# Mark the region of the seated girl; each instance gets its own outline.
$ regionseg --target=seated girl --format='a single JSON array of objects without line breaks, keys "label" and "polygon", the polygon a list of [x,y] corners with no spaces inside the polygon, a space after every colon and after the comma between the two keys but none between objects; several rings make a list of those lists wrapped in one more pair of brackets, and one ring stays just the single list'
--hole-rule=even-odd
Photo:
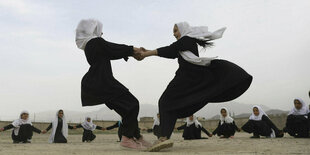
[{"label": "seated girl", "polygon": [[103,128],[94,124],[93,123],[91,118],[90,117],[86,117],[84,122],[83,123],[76,126],[74,127],[79,128],[83,128],[84,130],[82,140],[82,142],[89,142],[93,141],[96,137],[97,136],[93,134],[93,131],[96,129],[104,131],[106,129],[104,128]]},{"label": "seated girl", "polygon": [[29,118],[29,112],[25,111],[22,111],[18,119],[12,122],[13,123],[0,129],[0,133],[2,131],[8,130],[13,128],[12,135],[13,144],[14,143],[31,143],[32,135],[33,137],[33,132],[39,133],[40,135],[41,131],[33,126]]},{"label": "seated girl", "polygon": [[305,138],[309,137],[309,120],[308,116],[309,110],[305,103],[300,99],[295,99],[294,102],[294,107],[289,113],[287,119],[286,126],[283,131],[289,133],[289,135],[298,138]]},{"label": "seated girl", "polygon": [[191,116],[187,118],[187,122],[183,125],[177,128],[179,130],[185,129],[184,130],[182,137],[184,138],[184,140],[202,139],[208,139],[206,138],[202,138],[201,135],[201,131],[202,131],[210,137],[212,136],[201,124],[197,119],[194,115]]},{"label": "seated girl", "polygon": [[233,138],[235,131],[236,131],[240,132],[240,130],[236,125],[233,119],[229,115],[227,108],[223,107],[220,112],[220,120],[218,124],[218,127],[214,130],[212,134],[215,135],[217,134],[220,138]]},{"label": "seated girl", "polygon": [[249,133],[253,133],[253,136],[250,138],[260,138],[260,136],[264,136],[268,138],[283,137],[283,132],[276,127],[269,118],[267,114],[264,112],[260,106],[255,105],[253,108],[253,110],[252,114],[249,118],[249,120],[243,127],[242,125],[242,130]]}]

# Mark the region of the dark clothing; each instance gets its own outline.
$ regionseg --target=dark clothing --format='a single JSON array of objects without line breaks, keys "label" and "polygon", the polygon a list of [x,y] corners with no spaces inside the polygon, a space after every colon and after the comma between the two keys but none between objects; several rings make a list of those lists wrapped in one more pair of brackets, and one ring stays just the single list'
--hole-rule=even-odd
[{"label": "dark clothing", "polygon": [[265,114],[264,116],[263,114],[262,119],[263,120],[258,121],[254,120],[250,120],[245,124],[242,126],[242,130],[249,133],[253,133],[254,136],[263,136],[270,137],[272,130],[271,130],[272,128],[275,132],[276,137],[279,137],[280,133],[280,131]]},{"label": "dark clothing", "polygon": [[107,41],[102,38],[94,38],[89,41],[86,45],[85,50],[85,54],[90,67],[88,71],[84,76],[82,80],[81,87],[82,106],[91,106],[105,103],[117,98],[123,94],[129,93],[129,90],[127,88],[114,78],[112,71],[111,64],[110,60],[114,60],[124,58],[127,62],[128,56],[133,56],[133,46],[130,46],[112,43]]},{"label": "dark clothing", "polygon": [[107,130],[111,130],[115,128],[118,128],[118,133],[119,141],[121,141],[122,137],[123,128],[122,123],[123,122],[119,121],[117,122],[113,125],[106,128]]},{"label": "dark clothing", "polygon": [[187,128],[187,123],[185,123],[185,124],[177,128],[179,130],[184,130],[183,133],[182,138],[183,136],[184,140],[189,140],[200,139],[204,139],[201,136],[201,131],[202,131],[209,136],[210,134],[204,127],[200,126],[197,128],[194,123],[188,127]]},{"label": "dark clothing", "polygon": [[232,122],[234,123],[223,123],[222,125],[220,120],[217,127],[215,130],[214,130],[212,134],[215,135],[217,134],[219,136],[224,136],[226,138],[230,138],[228,137],[234,136],[236,130],[237,131],[238,131],[238,127],[236,125],[234,121]]},{"label": "dark clothing", "polygon": [[160,125],[155,125],[153,128],[153,133],[156,137],[157,135],[157,138],[160,138]]},{"label": "dark clothing", "polygon": [[[32,140],[33,132],[39,133],[40,134],[41,132],[42,131],[29,124],[23,124],[25,125],[21,125],[19,131],[17,136],[16,134],[15,136],[14,131],[13,129],[12,134],[11,136],[14,143],[15,143],[24,142],[22,143],[30,142],[31,138]],[[9,125],[4,127],[4,131],[7,130],[14,128],[15,127],[11,124]]]},{"label": "dark clothing", "polygon": [[183,37],[169,46],[168,46],[157,49],[159,56],[167,58],[178,58],[179,67],[173,80],[169,84],[159,100],[159,112],[162,117],[160,118],[161,126],[161,132],[162,136],[170,137],[174,127],[177,118],[184,118],[193,114],[205,106],[208,102],[226,102],[235,99],[244,93],[249,87],[252,81],[252,76],[235,64],[225,60],[213,60],[209,66],[201,66],[192,64],[183,59],[178,52],[183,51],[190,51],[194,54],[199,56],[196,40],[189,37]]},{"label": "dark clothing", "polygon": [[[60,118],[59,117],[58,122],[54,138],[54,143],[67,143],[67,139],[64,136],[62,132],[63,122],[64,121]],[[52,127],[52,123],[47,127],[46,131],[49,131]],[[68,125],[68,129],[73,129],[73,126]]]},{"label": "dark clothing", "polygon": [[308,138],[309,136],[309,119],[305,118],[305,116],[303,115],[290,115],[287,117],[286,126],[284,129],[284,132],[288,132],[290,136],[292,136],[298,138]]},{"label": "dark clothing", "polygon": [[[80,123],[79,125],[76,126],[76,128],[83,128],[83,129],[84,131],[83,130],[82,142],[89,142],[93,141],[96,137],[97,136],[93,134],[93,131],[89,130],[88,130],[84,128],[83,127]],[[96,126],[96,129],[101,130],[102,130],[102,127],[98,126]]]}]

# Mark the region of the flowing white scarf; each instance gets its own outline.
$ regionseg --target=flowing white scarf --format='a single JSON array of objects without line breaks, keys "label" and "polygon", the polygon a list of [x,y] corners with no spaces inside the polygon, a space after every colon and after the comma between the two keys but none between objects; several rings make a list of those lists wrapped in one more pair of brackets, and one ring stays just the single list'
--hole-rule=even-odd
[{"label": "flowing white scarf", "polygon": [[[262,116],[264,115],[268,117],[268,115],[264,112],[260,106],[256,105],[254,105],[252,109],[254,109],[255,108],[257,108],[259,112],[259,114],[257,117],[254,113],[253,110],[252,110],[252,114],[249,118],[250,120],[261,121],[262,120]],[[272,129],[271,128],[272,132],[270,136],[271,138],[275,138],[276,137],[275,133],[276,132]]]},{"label": "flowing white scarf", "polygon": [[309,109],[308,108],[302,99],[298,98],[294,100],[298,100],[302,105],[302,108],[300,109],[296,109],[295,107],[290,111],[288,115],[303,115],[307,118],[308,118],[307,114],[309,113]]},{"label": "flowing white scarf", "polygon": [[[94,124],[93,123],[91,118],[90,117],[86,117],[84,122],[81,124],[84,129],[94,131],[96,129],[96,125]],[[87,119],[90,119],[90,122],[87,121]]]},{"label": "flowing white scarf", "polygon": [[97,20],[93,19],[84,19],[79,22],[79,23],[76,30],[76,35],[75,39],[77,47],[83,50],[84,50],[86,45],[88,41],[94,38],[101,37],[102,33],[102,23]]},{"label": "flowing white scarf", "polygon": [[196,116],[193,116],[193,120],[190,120],[188,116],[186,121],[187,127],[191,126],[192,124],[196,124],[195,125],[198,129],[199,126],[202,127],[201,123],[198,121]]},{"label": "flowing white scarf", "polygon": [[155,125],[159,125],[158,126],[160,125],[160,121],[158,117],[156,115],[155,117],[153,125],[153,129]]},{"label": "flowing white scarf", "polygon": [[[234,119],[233,121],[233,118],[230,117],[228,109],[226,107],[222,107],[220,113],[220,117],[221,125],[224,123],[230,124],[228,123],[233,123]],[[226,111],[227,115],[226,117],[223,117],[221,113],[221,111],[224,109]]]},{"label": "flowing white scarf", "polygon": [[12,122],[12,124],[14,127],[14,135],[17,136],[19,134],[20,126],[25,124],[29,124],[32,125],[31,120],[30,121],[29,116],[26,120],[22,119],[22,114],[27,114],[29,115],[29,112],[25,110],[21,112],[19,118]]},{"label": "flowing white scarf", "polygon": [[[208,31],[208,27],[206,26],[192,27],[186,22],[181,22],[176,24],[178,28],[181,35],[181,38],[185,36],[187,36],[198,39],[211,40],[213,40],[221,38],[223,34],[226,29],[226,27],[220,29],[214,32],[212,32]],[[217,58],[218,57],[199,57],[194,54],[190,51],[179,51],[180,55],[187,61],[193,64],[203,66],[208,66],[211,62],[213,60]]]},{"label": "flowing white scarf", "polygon": [[[56,114],[56,116],[54,120],[52,122],[52,131],[49,139],[49,143],[53,143],[54,141],[54,139],[56,131],[58,124],[58,118],[59,120],[58,116],[59,110]],[[69,137],[68,136],[68,125],[66,121],[66,120],[64,113],[62,119],[61,117],[63,125],[62,126],[62,133],[65,138]]]}]

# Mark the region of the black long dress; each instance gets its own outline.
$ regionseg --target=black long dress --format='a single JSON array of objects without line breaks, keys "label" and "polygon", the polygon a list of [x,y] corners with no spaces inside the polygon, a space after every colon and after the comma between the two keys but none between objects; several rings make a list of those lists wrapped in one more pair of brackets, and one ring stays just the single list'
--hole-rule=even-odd
[{"label": "black long dress", "polygon": [[262,119],[263,120],[258,121],[254,120],[250,120],[245,124],[242,126],[242,130],[249,133],[253,133],[253,135],[259,137],[259,136],[263,136],[270,137],[270,136],[272,132],[272,128],[275,132],[276,137],[281,137],[280,132],[280,131],[265,114],[264,116],[263,114]]},{"label": "black long dress", "polygon": [[187,127],[187,123],[185,123],[185,124],[177,128],[179,130],[183,130],[181,129],[185,130],[183,132],[182,138],[183,136],[184,140],[188,140],[201,139],[208,139],[206,138],[202,138],[201,135],[201,131],[202,131],[209,136],[210,134],[204,127],[200,126],[198,128],[193,124]]},{"label": "black long dress", "polygon": [[288,132],[290,136],[292,136],[298,138],[308,138],[309,136],[309,120],[307,117],[306,119],[304,115],[294,115],[290,114],[292,115],[288,115],[287,119],[286,126],[283,130],[285,131],[283,132]]},{"label": "black long dress", "polygon": [[152,130],[154,135],[158,138],[160,138],[160,125],[154,125],[154,126]]},{"label": "black long dress", "polygon": [[[13,129],[12,134],[11,136],[14,144],[15,143],[21,143],[19,142],[26,143],[30,143],[31,138],[32,140],[33,132],[39,133],[40,134],[41,132],[42,131],[29,124],[23,124],[22,126],[21,124],[19,131],[17,136],[16,134],[15,136],[14,131]],[[14,128],[15,127],[11,124],[9,125],[4,127],[4,131],[7,130]]]},{"label": "black long dress", "polygon": [[[67,143],[67,139],[64,136],[62,132],[63,122],[64,121],[60,118],[58,118],[58,122],[55,134],[53,143]],[[52,127],[52,123],[49,123],[51,124],[47,127],[46,131],[49,131]],[[73,126],[68,125],[69,130],[70,129],[73,129]]]},{"label": "black long dress", "polygon": [[236,130],[237,131],[238,131],[238,127],[236,125],[234,121],[231,123],[223,123],[222,125],[220,120],[217,127],[215,130],[214,130],[212,134],[215,135],[217,134],[219,136],[224,136],[226,138],[230,138],[228,137],[234,136]]},{"label": "black long dress", "polygon": [[[97,136],[93,134],[93,131],[86,129],[80,124],[75,127],[77,128],[83,128],[84,131],[83,132],[82,142],[89,142],[93,141],[96,137]],[[98,126],[95,127],[97,128],[95,129],[102,130],[102,127]]]},{"label": "black long dress", "polygon": [[183,51],[190,51],[197,56],[199,56],[196,39],[185,36],[180,39],[169,46],[164,47],[157,49],[158,53],[158,56],[171,59],[178,58],[179,67],[174,77],[165,90],[159,100],[159,112],[161,116],[160,120],[161,124],[161,132],[162,136],[170,137],[174,127],[177,118],[184,118],[193,114],[205,106],[208,102],[226,102],[235,99],[244,93],[249,87],[252,81],[252,76],[235,64],[225,60],[213,60],[209,66],[201,66],[192,64],[183,59],[178,52]]},{"label": "black long dress", "polygon": [[140,132],[138,129],[138,122],[137,118],[139,111],[139,102],[134,95],[129,92],[128,88],[127,88],[114,78],[112,71],[111,64],[110,60],[123,59],[128,60],[128,56],[133,56],[133,46],[129,46],[121,44],[117,44],[109,42],[100,37],[89,40],[87,43],[85,49],[85,54],[90,67],[88,71],[84,76],[81,83],[81,90],[82,106],[91,106],[101,104],[105,104],[109,108],[116,111],[122,118],[122,122],[123,128],[121,135],[131,138],[135,136],[136,139],[140,138]]},{"label": "black long dress", "polygon": [[123,131],[122,122],[121,121],[117,121],[115,124],[106,128],[107,130],[111,130],[115,128],[118,128],[118,133],[119,141],[121,141],[122,137],[122,129]]}]

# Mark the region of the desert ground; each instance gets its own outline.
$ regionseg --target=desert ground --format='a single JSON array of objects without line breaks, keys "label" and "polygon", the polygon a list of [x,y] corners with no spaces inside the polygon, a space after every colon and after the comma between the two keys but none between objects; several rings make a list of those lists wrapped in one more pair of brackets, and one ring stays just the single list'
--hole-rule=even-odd
[{"label": "desert ground", "polygon": [[[101,154],[108,155],[106,154],[116,155],[120,154],[124,155],[143,154],[154,154],[158,155],[165,154],[193,154],[197,155],[216,154],[310,154],[310,139],[297,139],[290,137],[286,134],[284,138],[270,139],[265,138],[257,139],[250,139],[251,134],[243,133],[237,133],[233,139],[220,139],[217,137],[212,137],[208,139],[200,140],[184,141],[182,138],[182,133],[175,133],[171,136],[175,143],[173,148],[153,153],[140,151],[126,150],[119,147],[119,142],[117,142],[118,136],[115,134],[110,133],[106,134],[97,134],[97,138],[91,143],[81,143],[81,134],[75,134],[69,135],[67,144],[49,144],[47,141],[49,134],[40,135],[35,133],[31,144],[13,144],[10,136],[10,132],[2,132],[0,135],[0,155],[55,155],[53,154],[62,155],[96,155]],[[152,142],[157,138],[150,133],[143,134],[145,138]]]}]

